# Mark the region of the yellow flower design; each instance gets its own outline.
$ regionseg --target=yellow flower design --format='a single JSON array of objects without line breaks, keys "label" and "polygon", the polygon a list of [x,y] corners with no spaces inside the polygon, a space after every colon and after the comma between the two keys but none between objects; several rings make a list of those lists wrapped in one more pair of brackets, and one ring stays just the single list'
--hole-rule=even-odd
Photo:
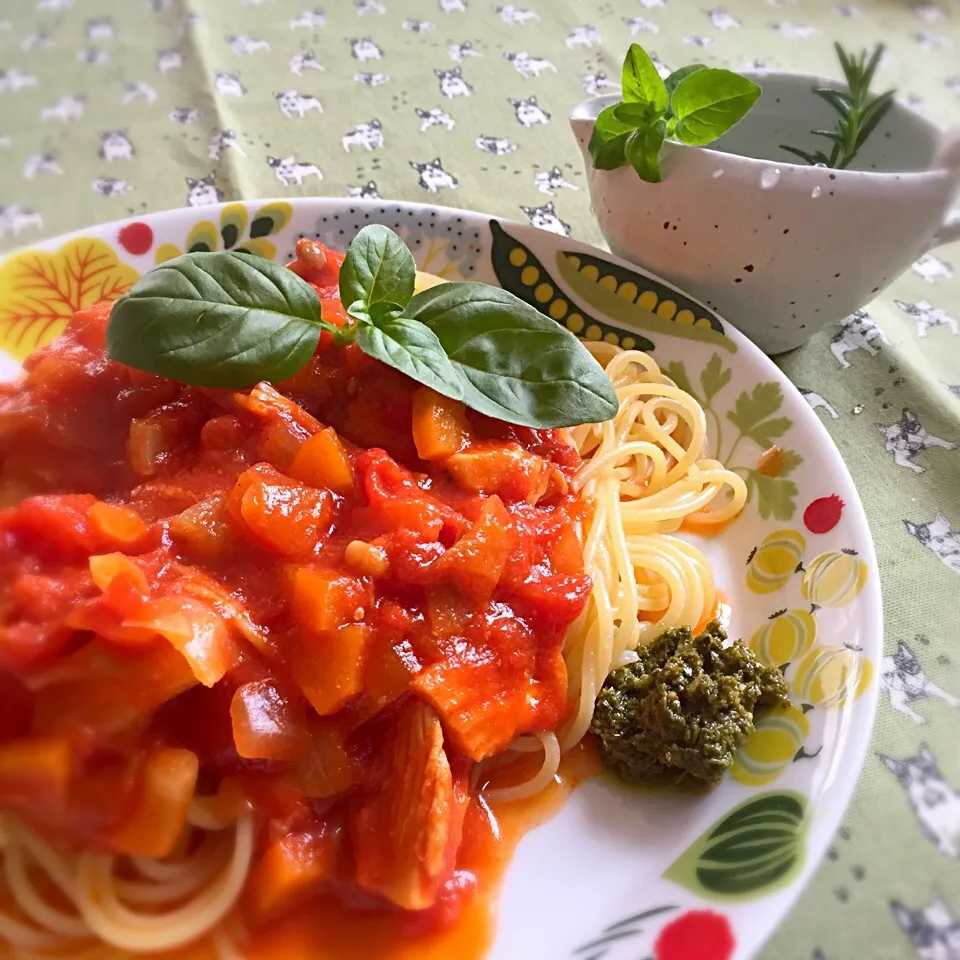
[{"label": "yellow flower design", "polygon": [[276,259],[276,246],[265,237],[278,233],[289,223],[293,212],[292,205],[284,201],[265,205],[256,211],[250,220],[245,205],[238,203],[229,204],[222,209],[219,226],[208,220],[197,222],[188,234],[183,249],[170,242],[160,244],[155,255],[155,261],[158,265],[185,253],[230,250],[248,253],[268,259]]},{"label": "yellow flower design", "polygon": [[760,786],[771,782],[779,777],[793,761],[810,732],[810,724],[802,710],[793,704],[774,708],[757,718],[755,730],[736,754],[731,775],[737,782],[749,786]]},{"label": "yellow flower design", "polygon": [[136,270],[119,260],[113,247],[102,240],[90,237],[79,237],[68,242],[55,252],[28,250],[10,257],[0,267],[0,348],[19,361],[51,342],[62,332],[71,316],[77,311],[104,299],[115,299],[128,289],[141,276]]},{"label": "yellow flower design", "polygon": [[822,646],[813,648],[798,664],[792,683],[793,692],[802,702],[825,708],[840,707],[849,700],[855,700],[869,687],[873,672],[872,663],[858,651],[847,648]]}]

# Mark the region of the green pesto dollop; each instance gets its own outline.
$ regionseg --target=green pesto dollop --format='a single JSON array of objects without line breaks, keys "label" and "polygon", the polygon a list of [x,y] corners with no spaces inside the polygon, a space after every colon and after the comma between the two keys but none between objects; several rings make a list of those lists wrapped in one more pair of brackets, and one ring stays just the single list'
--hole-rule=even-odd
[{"label": "green pesto dollop", "polygon": [[669,629],[640,652],[639,660],[612,671],[598,696],[590,730],[599,737],[601,756],[605,765],[621,778],[630,782],[677,781],[693,778],[715,785],[732,764],[735,753],[753,731],[755,713],[789,702],[786,682],[778,669],[763,664],[741,640],[725,648],[726,633],[715,620],[698,637],[688,628]]}]

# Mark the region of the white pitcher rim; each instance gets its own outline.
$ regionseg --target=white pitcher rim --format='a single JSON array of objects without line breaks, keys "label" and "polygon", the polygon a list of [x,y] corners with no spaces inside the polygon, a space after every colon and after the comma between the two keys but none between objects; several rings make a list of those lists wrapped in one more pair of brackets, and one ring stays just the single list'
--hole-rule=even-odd
[{"label": "white pitcher rim", "polygon": [[[960,169],[947,166],[933,166],[926,170],[870,171],[830,168],[830,173],[848,180],[875,180],[882,183],[895,180],[913,183],[927,179],[936,180],[960,178]],[[664,149],[699,150],[715,158],[723,158],[758,170],[766,168],[788,168],[793,175],[808,170],[811,176],[821,176],[826,168],[790,161],[768,160],[715,150],[707,146],[696,147],[673,141],[665,141]],[[935,157],[941,153],[940,148],[948,139],[960,138],[960,124],[945,130],[899,100],[895,100],[895,108],[909,113],[911,119],[926,129],[937,147]],[[744,77],[776,77],[807,81],[814,85],[838,86],[839,80],[799,71],[762,68],[740,71]],[[620,99],[618,90],[585,98],[573,108],[568,119],[571,124],[576,120],[595,121],[596,114],[588,110],[588,105],[614,98]]]}]

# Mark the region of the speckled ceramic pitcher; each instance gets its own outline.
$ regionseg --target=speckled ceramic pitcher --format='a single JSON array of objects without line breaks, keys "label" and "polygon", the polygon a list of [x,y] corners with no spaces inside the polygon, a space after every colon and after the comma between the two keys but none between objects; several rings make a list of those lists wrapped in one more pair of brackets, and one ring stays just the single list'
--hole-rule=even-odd
[{"label": "speckled ceramic pitcher", "polygon": [[670,280],[714,308],[771,355],[797,347],[826,324],[838,321],[866,304],[925,251],[960,236],[960,219],[948,222],[950,206],[960,181],[960,131],[947,135],[908,108],[896,103],[873,133],[849,170],[837,170],[797,164],[781,143],[812,150],[823,146],[809,131],[833,127],[836,118],[811,87],[836,85],[818,77],[763,71],[752,75],[764,92],[751,113],[709,150],[667,142],[661,155],[662,183],[644,183],[630,165],[611,171],[595,170],[587,146],[596,116],[620,95],[597,96],[576,106],[570,122],[583,152],[594,213],[612,252]]}]

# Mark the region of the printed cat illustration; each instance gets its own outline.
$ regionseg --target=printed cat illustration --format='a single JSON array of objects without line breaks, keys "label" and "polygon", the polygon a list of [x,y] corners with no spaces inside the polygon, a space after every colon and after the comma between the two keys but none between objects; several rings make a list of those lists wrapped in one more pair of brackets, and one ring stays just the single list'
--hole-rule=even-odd
[{"label": "printed cat illustration", "polygon": [[889,906],[895,918],[915,950],[917,960],[960,960],[960,921],[954,920],[949,907],[938,892],[934,897],[932,904],[924,909],[910,909],[898,901],[892,901]]},{"label": "printed cat illustration", "polygon": [[922,666],[911,648],[905,643],[899,642],[895,654],[883,657],[881,664],[881,686],[889,695],[891,707],[895,710],[908,716],[917,724],[921,725],[927,722],[925,718],[912,709],[911,704],[930,697],[937,697],[943,700],[951,707],[960,708],[960,699],[947,692],[927,678]]},{"label": "printed cat illustration", "polygon": [[878,753],[879,759],[897,778],[907,795],[908,801],[919,823],[921,830],[943,855],[952,859],[960,859],[960,794],[949,787],[941,774],[936,761],[926,744],[921,744],[918,755],[901,760]]}]

